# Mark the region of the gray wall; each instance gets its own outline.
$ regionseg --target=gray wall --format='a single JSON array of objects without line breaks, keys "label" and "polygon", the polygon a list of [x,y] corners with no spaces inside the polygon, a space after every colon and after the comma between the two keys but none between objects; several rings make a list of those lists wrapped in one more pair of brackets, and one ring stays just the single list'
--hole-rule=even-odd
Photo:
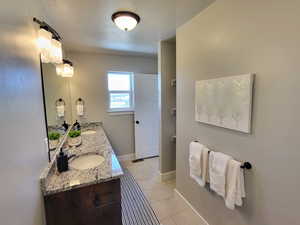
[{"label": "gray wall", "polygon": [[[46,165],[48,161],[47,156],[47,149],[44,143],[44,139],[46,135],[44,119],[40,69],[38,53],[35,44],[36,34],[31,21],[32,17],[27,17],[23,22],[17,25],[0,25],[0,90],[0,100],[1,134],[0,141],[1,145],[0,164],[1,192],[0,190],[0,212],[1,224],[12,225],[39,225],[44,224],[44,211],[39,183],[39,177],[43,169]],[[17,7],[16,1],[14,6]],[[25,7],[21,9],[29,9]]]},{"label": "gray wall", "polygon": [[[267,1],[254,0],[250,1],[230,0],[219,0],[211,6],[202,12],[186,24],[178,29],[177,34],[177,106],[178,110],[177,119],[177,182],[176,187],[211,225],[280,225],[285,224],[294,225],[299,224],[300,183],[299,176],[300,166],[299,162],[300,154],[299,124],[300,106],[297,98],[300,94],[300,68],[299,64],[300,54],[300,1],[283,1],[279,0]],[[249,135],[195,122],[194,117],[194,84],[197,80],[249,73],[256,73],[253,115],[253,132]],[[252,161],[254,168],[250,171],[246,171],[246,184],[247,198],[244,207],[234,211],[225,208],[223,200],[212,193],[198,186],[189,178],[188,153],[189,142],[196,138],[219,151],[229,154],[238,159]]]},{"label": "gray wall", "polygon": [[[75,105],[75,101],[80,97],[85,101],[86,111],[86,121],[102,121],[105,129],[111,141],[112,145],[115,150],[117,155],[122,155],[134,153],[134,126],[133,115],[114,115],[107,113],[108,108],[107,85],[107,78],[106,76],[108,71],[124,71],[142,73],[157,74],[157,59],[153,57],[132,56],[124,55],[113,55],[92,53],[68,52],[67,56],[74,64],[75,73],[71,80],[71,94],[73,106]],[[75,106],[73,108],[73,114],[76,118]]]},{"label": "gray wall", "polygon": [[175,40],[171,42],[169,41],[161,41],[159,45],[158,52],[159,75],[160,97],[160,147],[160,172],[163,173],[169,172],[175,170],[176,158],[176,142],[172,141],[172,136],[176,134],[176,117],[172,114],[172,110],[176,105],[176,87],[171,87],[171,80],[176,78],[176,44]]}]

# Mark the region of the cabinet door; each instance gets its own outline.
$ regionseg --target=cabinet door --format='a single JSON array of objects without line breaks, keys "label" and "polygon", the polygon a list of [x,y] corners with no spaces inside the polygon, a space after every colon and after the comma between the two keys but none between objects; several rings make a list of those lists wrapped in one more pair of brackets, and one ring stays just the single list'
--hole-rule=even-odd
[{"label": "cabinet door", "polygon": [[121,196],[120,183],[119,179],[107,182],[71,190],[48,196],[45,197],[45,204],[47,225],[122,225],[121,206]]},{"label": "cabinet door", "polygon": [[120,203],[113,203],[115,204],[111,204],[97,208],[96,207],[85,212],[86,213],[84,217],[83,219],[82,217],[82,225],[122,225],[121,205]]}]

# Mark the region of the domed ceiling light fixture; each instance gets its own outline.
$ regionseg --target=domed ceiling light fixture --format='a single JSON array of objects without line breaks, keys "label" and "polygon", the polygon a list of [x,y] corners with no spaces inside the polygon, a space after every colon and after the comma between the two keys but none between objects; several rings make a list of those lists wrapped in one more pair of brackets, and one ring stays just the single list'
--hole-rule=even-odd
[{"label": "domed ceiling light fixture", "polygon": [[112,20],[116,25],[119,28],[124,31],[129,31],[135,28],[136,26],[140,21],[140,17],[136,14],[132,12],[128,11],[117,11],[119,12],[115,12],[112,16]]}]

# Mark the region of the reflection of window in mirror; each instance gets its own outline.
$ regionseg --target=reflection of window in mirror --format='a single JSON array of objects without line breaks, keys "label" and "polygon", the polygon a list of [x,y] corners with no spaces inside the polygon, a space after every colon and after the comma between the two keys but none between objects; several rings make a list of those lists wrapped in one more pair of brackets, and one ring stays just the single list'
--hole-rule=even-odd
[{"label": "reflection of window in mirror", "polygon": [[109,72],[107,73],[108,95],[108,111],[111,112],[122,112],[133,111],[134,109],[133,94],[133,81],[134,77],[132,72]]}]

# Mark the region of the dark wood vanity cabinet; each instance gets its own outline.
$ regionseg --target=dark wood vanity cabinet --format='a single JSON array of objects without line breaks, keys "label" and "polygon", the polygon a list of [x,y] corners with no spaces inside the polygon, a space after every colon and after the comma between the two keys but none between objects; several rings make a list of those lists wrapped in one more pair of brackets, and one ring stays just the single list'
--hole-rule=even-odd
[{"label": "dark wood vanity cabinet", "polygon": [[70,190],[47,196],[44,197],[46,214],[47,225],[122,225],[121,202],[121,198],[120,179],[117,179],[106,182]]}]

